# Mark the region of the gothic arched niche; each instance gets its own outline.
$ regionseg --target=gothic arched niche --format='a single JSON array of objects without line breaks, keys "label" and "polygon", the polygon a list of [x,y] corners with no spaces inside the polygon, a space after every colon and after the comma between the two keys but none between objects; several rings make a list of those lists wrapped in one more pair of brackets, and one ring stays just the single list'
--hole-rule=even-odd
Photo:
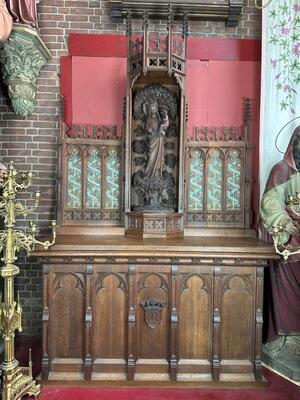
[{"label": "gothic arched niche", "polygon": [[178,122],[179,116],[178,109],[179,107],[177,85],[168,86],[170,85],[155,84],[136,89],[133,100],[132,165],[132,198],[131,202],[133,211],[161,212],[174,212],[177,208],[177,201],[178,195],[177,185],[178,139]]},{"label": "gothic arched niche", "polygon": [[125,227],[127,235],[144,237],[155,236],[183,236],[184,188],[184,152],[186,112],[185,87],[186,67],[186,36],[184,28],[182,35],[173,33],[173,15],[171,11],[167,32],[157,33],[149,33],[148,28],[148,18],[146,13],[144,20],[143,36],[132,33],[131,20],[128,16],[128,76],[126,118],[126,164],[129,168],[126,172],[125,193]]}]

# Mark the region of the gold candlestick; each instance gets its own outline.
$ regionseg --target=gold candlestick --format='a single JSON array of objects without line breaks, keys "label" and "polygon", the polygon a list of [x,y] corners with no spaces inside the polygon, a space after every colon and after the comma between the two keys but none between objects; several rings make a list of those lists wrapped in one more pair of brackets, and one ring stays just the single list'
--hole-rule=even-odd
[{"label": "gold candlestick", "polygon": [[43,245],[45,249],[54,244],[56,236],[56,224],[54,220],[52,223],[52,233],[53,237],[52,241],[41,242],[36,239],[35,235],[37,228],[35,224],[30,224],[30,233],[25,233],[15,228],[16,218],[19,214],[26,216],[34,211],[38,205],[40,197],[40,193],[36,191],[35,198],[35,204],[33,208],[29,208],[24,205],[16,198],[18,191],[28,188],[31,184],[33,175],[31,171],[19,173],[13,166],[11,162],[7,175],[3,179],[1,186],[3,191],[0,200],[0,216],[4,217],[4,230],[0,231],[0,254],[3,254],[1,260],[4,264],[0,270],[0,274],[4,280],[4,302],[1,301],[0,314],[0,331],[4,341],[4,360],[2,364],[2,400],[17,400],[22,398],[26,394],[37,397],[40,392],[40,385],[36,384],[32,377],[32,372],[31,349],[29,353],[29,367],[20,367],[14,355],[14,341],[16,329],[20,332],[22,328],[21,324],[22,310],[19,299],[14,300],[14,278],[19,272],[19,267],[14,264],[17,258],[15,252],[25,249],[28,255],[32,252],[36,243]]}]

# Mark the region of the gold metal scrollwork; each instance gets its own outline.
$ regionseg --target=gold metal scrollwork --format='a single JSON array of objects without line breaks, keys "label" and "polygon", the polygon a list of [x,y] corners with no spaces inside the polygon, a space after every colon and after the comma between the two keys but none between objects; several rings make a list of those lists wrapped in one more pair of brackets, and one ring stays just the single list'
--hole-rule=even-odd
[{"label": "gold metal scrollwork", "polygon": [[0,274],[4,280],[4,302],[1,294],[0,317],[0,333],[4,340],[4,359],[2,365],[2,400],[18,400],[27,394],[36,397],[40,394],[40,385],[37,385],[32,376],[32,372],[31,349],[29,356],[29,367],[20,367],[18,362],[15,358],[14,351],[14,339],[16,330],[21,331],[22,308],[18,297],[17,301],[14,300],[14,278],[19,272],[19,268],[14,263],[17,258],[15,253],[23,249],[29,255],[34,248],[35,244],[40,244],[46,249],[55,243],[56,235],[56,221],[52,221],[52,240],[43,242],[36,239],[37,227],[35,223],[31,221],[29,223],[29,228],[24,232],[15,228],[16,220],[18,215],[26,216],[32,213],[39,204],[40,192],[35,192],[35,205],[31,208],[27,207],[16,199],[17,194],[20,190],[27,189],[31,184],[33,175],[31,171],[18,173],[11,162],[8,172],[1,183],[2,195],[0,198],[0,214],[4,219],[4,230],[0,231],[0,254],[3,253],[1,260],[5,264],[1,267]]},{"label": "gold metal scrollwork", "polygon": [[255,0],[255,8],[259,9],[260,10],[261,10],[267,7],[271,4],[273,0],[266,1],[268,2],[266,4],[262,4],[265,2],[262,0],[261,2],[261,6],[258,5],[258,0]]}]

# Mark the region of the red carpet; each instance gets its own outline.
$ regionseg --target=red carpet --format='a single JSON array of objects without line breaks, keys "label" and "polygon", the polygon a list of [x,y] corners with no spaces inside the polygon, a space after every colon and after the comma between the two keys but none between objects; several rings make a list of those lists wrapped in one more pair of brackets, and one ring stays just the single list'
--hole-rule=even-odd
[{"label": "red carpet", "polygon": [[80,387],[76,388],[72,387],[43,387],[40,399],[43,400],[107,400],[197,400],[300,400],[300,388],[268,370],[264,370],[265,376],[269,382],[269,386],[264,388],[250,389],[182,389],[176,388],[172,389],[168,388],[110,388]]},{"label": "red carpet", "polygon": [[268,370],[264,370],[265,376],[269,382],[269,386],[264,388],[250,389],[198,389],[142,388],[107,388],[85,387],[43,387],[40,400],[64,400],[68,399],[77,400],[168,400],[261,400],[300,400],[300,388]]},{"label": "red carpet", "polygon": [[[267,387],[252,389],[241,388],[227,389],[222,389],[158,388],[145,388],[137,387],[117,388],[81,387],[43,387],[39,399],[42,400],[146,400],[300,400],[300,388],[269,370],[264,369],[264,374],[269,383]],[[41,344],[40,340],[28,340],[22,338],[16,341],[16,356],[21,365],[26,365],[28,361],[28,348],[32,346],[33,352],[33,357],[34,373],[35,377],[40,371],[41,363]]]}]

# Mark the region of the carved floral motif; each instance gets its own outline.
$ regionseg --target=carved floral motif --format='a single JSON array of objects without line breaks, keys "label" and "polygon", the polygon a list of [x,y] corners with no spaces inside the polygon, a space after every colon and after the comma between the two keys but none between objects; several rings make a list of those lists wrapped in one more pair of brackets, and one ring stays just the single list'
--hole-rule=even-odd
[{"label": "carved floral motif", "polygon": [[26,116],[32,113],[34,109],[34,101],[37,88],[37,79],[41,69],[47,62],[50,58],[50,53],[38,35],[36,31],[25,26],[14,27],[10,37],[5,43],[1,53],[0,60],[2,64],[2,73],[4,81],[8,86],[9,97],[11,98],[12,106],[16,114]]}]

